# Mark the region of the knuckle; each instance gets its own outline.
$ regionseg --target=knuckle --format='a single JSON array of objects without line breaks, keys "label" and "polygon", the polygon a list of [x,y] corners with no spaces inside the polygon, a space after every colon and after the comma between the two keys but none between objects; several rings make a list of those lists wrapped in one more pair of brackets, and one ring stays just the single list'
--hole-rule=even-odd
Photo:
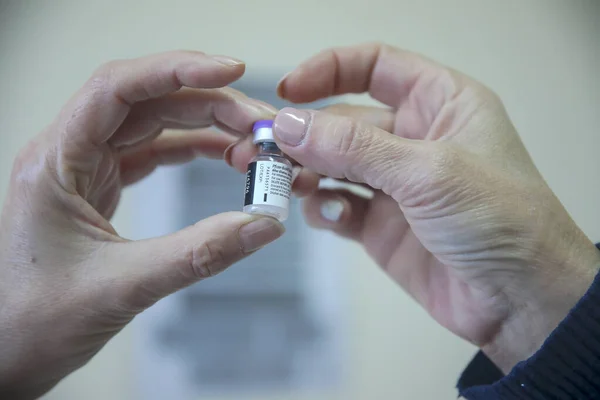
[{"label": "knuckle", "polygon": [[13,174],[17,174],[24,170],[31,161],[35,156],[35,148],[33,144],[29,143],[18,152],[14,160],[13,165]]},{"label": "knuckle", "polygon": [[409,178],[402,189],[404,193],[404,204],[407,206],[415,206],[421,203],[422,197],[428,193],[452,186],[453,181],[468,173],[465,169],[464,161],[458,148],[451,146],[447,143],[435,142],[430,142],[425,144],[423,151],[419,152],[419,156],[415,157],[416,163],[412,166],[413,170],[408,174]]},{"label": "knuckle", "polygon": [[91,79],[91,83],[105,84],[111,81],[112,77],[115,75],[115,71],[118,69],[122,62],[118,60],[112,60],[102,65],[93,72]]},{"label": "knuckle", "polygon": [[[469,99],[472,106],[479,110],[485,110],[497,112],[505,107],[499,95],[490,88],[482,83],[468,78],[467,79],[462,90],[462,94],[468,99]],[[501,111],[498,115],[504,115]]]},{"label": "knuckle", "polygon": [[374,41],[370,43],[370,47],[372,48],[379,54],[396,51],[399,49],[397,48],[392,46],[382,41]]},{"label": "knuckle", "polygon": [[92,93],[106,93],[111,90],[112,84],[116,71],[119,67],[121,61],[114,60],[106,63],[96,69],[88,81],[86,85]]},{"label": "knuckle", "polygon": [[187,264],[192,276],[199,280],[214,276],[223,270],[227,265],[227,261],[228,259],[226,249],[221,245],[210,241],[206,241],[196,246],[193,246],[189,251],[187,258]]},{"label": "knuckle", "polygon": [[473,105],[480,108],[494,109],[503,108],[503,103],[499,95],[489,87],[482,83],[458,72],[450,69],[445,69],[439,74],[447,76],[440,76],[439,80],[445,83],[448,93],[448,99],[462,96],[467,99]]},{"label": "knuckle", "polygon": [[502,102],[498,94],[489,87],[479,81],[471,80],[469,85],[470,90],[474,93],[474,97],[475,96],[490,103],[500,103]]},{"label": "knuckle", "polygon": [[[488,105],[492,110],[504,110],[504,104],[500,96],[490,88],[484,86],[481,90],[481,94],[480,96],[484,101],[484,103]],[[503,111],[498,114],[504,116],[505,111]]]},{"label": "knuckle", "polygon": [[395,50],[397,49],[394,47],[380,40],[374,40],[372,41],[368,41],[360,43],[359,46],[363,48],[372,49],[373,52],[380,53],[384,51]]},{"label": "knuckle", "polygon": [[381,183],[381,177],[386,173],[386,169],[393,167],[394,157],[389,157],[393,151],[391,142],[381,139],[374,128],[356,119],[347,117],[335,117],[320,123],[319,130],[328,134],[320,135],[319,139],[311,144],[313,150],[321,154],[328,175],[337,178],[344,178],[354,182],[365,182],[376,186]]},{"label": "knuckle", "polygon": [[128,61],[126,60],[112,60],[105,63],[96,69],[88,81],[87,86],[92,94],[105,95],[103,94],[114,92],[117,90],[117,76],[119,75],[119,71],[125,68]]},{"label": "knuckle", "polygon": [[343,118],[333,127],[332,131],[334,147],[334,155],[337,157],[350,157],[354,156],[362,150],[365,145],[366,135],[358,122],[350,118]]},{"label": "knuckle", "polygon": [[202,57],[207,55],[207,53],[203,51],[197,50],[187,50],[183,49],[185,50],[178,50],[172,51],[170,55],[173,57],[178,57],[185,56],[196,57],[200,56]]},{"label": "knuckle", "polygon": [[425,152],[426,156],[422,158],[422,167],[423,174],[422,179],[422,183],[431,188],[445,184],[452,180],[462,169],[462,158],[459,149],[446,143],[432,142],[429,147],[429,151]]},{"label": "knuckle", "polygon": [[343,173],[345,178],[354,181],[358,180],[358,176],[355,172],[355,167],[360,167],[371,143],[371,138],[366,128],[359,122],[351,118],[343,118],[333,126],[330,132],[332,132],[332,147],[329,152],[332,156],[332,160],[336,165],[344,167]]},{"label": "knuckle", "polygon": [[39,144],[33,140],[19,151],[14,160],[11,175],[11,183],[20,186],[32,187],[37,186],[41,183],[46,181],[46,177],[45,173],[51,164],[50,159],[53,153],[47,150],[41,151]]},{"label": "knuckle", "polygon": [[427,154],[430,156],[426,158],[426,161],[429,173],[433,175],[439,175],[443,174],[450,169],[457,162],[459,158],[456,150],[444,143],[436,143],[431,147],[431,151]]}]

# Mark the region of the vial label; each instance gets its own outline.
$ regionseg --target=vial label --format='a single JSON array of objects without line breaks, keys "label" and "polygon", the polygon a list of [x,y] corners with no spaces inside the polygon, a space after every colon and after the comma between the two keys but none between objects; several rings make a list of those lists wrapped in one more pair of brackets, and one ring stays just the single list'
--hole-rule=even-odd
[{"label": "vial label", "polygon": [[292,175],[292,169],[286,164],[274,161],[256,161],[249,164],[246,178],[245,201],[244,206],[261,204],[277,206],[288,209],[289,201],[291,193]]}]

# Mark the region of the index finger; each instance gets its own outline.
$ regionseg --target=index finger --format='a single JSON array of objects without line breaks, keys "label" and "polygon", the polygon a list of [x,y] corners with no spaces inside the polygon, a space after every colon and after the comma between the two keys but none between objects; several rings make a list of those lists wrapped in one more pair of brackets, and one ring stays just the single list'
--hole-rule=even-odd
[{"label": "index finger", "polygon": [[327,49],[304,62],[281,80],[278,86],[278,93],[282,98],[297,103],[306,103],[334,95],[368,92],[373,98],[389,106],[397,108],[408,96],[418,80],[427,76],[432,77],[449,70],[426,58],[416,54],[379,43],[369,43],[350,47],[340,47]]},{"label": "index finger", "polygon": [[221,56],[210,56],[200,52],[186,51],[173,51],[130,60],[112,61],[99,68],[88,81],[72,98],[63,109],[58,120],[58,130],[63,136],[63,143],[72,143],[74,149],[87,149],[105,142],[111,137],[124,120],[133,104],[153,98],[157,98],[176,91],[183,87],[198,88],[215,88],[224,86],[236,80],[243,75],[245,67],[243,62],[229,57]]}]

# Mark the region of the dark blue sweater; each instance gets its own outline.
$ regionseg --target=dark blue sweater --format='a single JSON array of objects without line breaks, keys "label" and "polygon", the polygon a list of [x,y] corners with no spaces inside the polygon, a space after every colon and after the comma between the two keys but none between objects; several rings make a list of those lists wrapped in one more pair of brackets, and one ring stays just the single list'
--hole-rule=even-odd
[{"label": "dark blue sweater", "polygon": [[465,370],[459,380],[457,386],[461,395],[469,400],[517,400],[564,400],[570,399],[587,400],[600,399],[600,272],[585,295],[546,340],[541,348],[530,358],[516,365],[506,377],[482,352],[478,353]]}]

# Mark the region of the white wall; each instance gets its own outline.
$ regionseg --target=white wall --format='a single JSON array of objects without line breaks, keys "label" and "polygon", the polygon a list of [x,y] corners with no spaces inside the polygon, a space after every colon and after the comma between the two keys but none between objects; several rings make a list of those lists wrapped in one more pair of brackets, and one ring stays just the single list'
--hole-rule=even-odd
[{"label": "white wall", "polygon": [[[266,69],[283,72],[324,47],[380,40],[423,53],[479,78],[500,93],[538,166],[579,224],[594,239],[600,239],[600,186],[595,178],[600,165],[596,152],[600,147],[600,3],[593,0],[452,0],[392,0],[266,1],[216,0],[212,2],[185,0],[110,1],[102,0],[13,1],[0,1],[0,195],[4,196],[13,155],[23,144],[52,119],[66,99],[100,63],[115,58],[131,57],[169,49],[188,48],[236,56],[248,62],[250,74]],[[316,394],[310,399],[454,399],[453,383],[474,349],[443,331],[362,256],[357,256],[356,265],[348,265],[352,286],[352,322],[348,326],[352,347],[347,385],[338,393]],[[69,377],[46,398],[50,399],[133,399],[131,335],[127,328],[86,367]],[[132,200],[126,196],[114,222],[124,236],[131,231],[128,216]]]}]

